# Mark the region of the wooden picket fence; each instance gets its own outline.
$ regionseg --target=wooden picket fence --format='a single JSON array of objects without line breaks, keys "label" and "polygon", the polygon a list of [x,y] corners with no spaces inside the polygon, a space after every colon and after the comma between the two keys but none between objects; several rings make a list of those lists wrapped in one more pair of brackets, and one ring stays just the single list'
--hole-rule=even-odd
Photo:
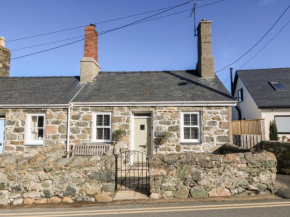
[{"label": "wooden picket fence", "polygon": [[262,136],[260,135],[233,135],[233,143],[238,146],[241,147],[249,149],[255,147],[255,148],[259,148],[259,145],[262,140]]},{"label": "wooden picket fence", "polygon": [[109,144],[75,144],[74,146],[73,144],[70,155],[73,156],[87,156],[98,155],[100,156],[107,152],[109,150],[110,146]]},{"label": "wooden picket fence", "polygon": [[233,143],[238,146],[240,147],[247,148],[254,148],[252,147],[258,148],[261,141],[265,140],[265,129],[264,120],[262,119],[255,119],[251,120],[244,120],[232,121],[232,125]]}]

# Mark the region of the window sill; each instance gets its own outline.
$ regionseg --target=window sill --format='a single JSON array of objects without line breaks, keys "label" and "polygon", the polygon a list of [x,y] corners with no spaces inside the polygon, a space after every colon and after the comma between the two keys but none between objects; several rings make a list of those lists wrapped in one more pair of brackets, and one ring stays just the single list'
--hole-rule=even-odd
[{"label": "window sill", "polygon": [[35,144],[31,143],[26,143],[28,144],[24,144],[24,146],[44,146],[44,144],[42,143]]},{"label": "window sill", "polygon": [[194,143],[194,145],[198,144],[202,144],[202,142],[200,141],[180,141],[180,144],[183,145],[193,145]]}]

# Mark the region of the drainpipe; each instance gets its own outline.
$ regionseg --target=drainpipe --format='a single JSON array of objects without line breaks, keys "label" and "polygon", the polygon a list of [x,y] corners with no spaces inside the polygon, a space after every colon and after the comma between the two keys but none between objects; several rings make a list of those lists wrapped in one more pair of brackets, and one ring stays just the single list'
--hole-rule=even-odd
[{"label": "drainpipe", "polygon": [[[231,94],[234,98],[234,91],[233,93],[234,89],[233,72],[233,68],[230,68],[230,77],[231,83],[230,81],[231,85]],[[241,120],[241,110],[238,106],[238,103],[235,107],[238,113],[238,120]]]},{"label": "drainpipe", "polygon": [[69,153],[69,149],[70,135],[70,111],[73,106],[70,102],[67,112],[67,137],[66,150],[67,154]]},{"label": "drainpipe", "polygon": [[230,79],[231,87],[231,91],[232,97],[234,93],[233,92],[233,68],[230,68]]}]

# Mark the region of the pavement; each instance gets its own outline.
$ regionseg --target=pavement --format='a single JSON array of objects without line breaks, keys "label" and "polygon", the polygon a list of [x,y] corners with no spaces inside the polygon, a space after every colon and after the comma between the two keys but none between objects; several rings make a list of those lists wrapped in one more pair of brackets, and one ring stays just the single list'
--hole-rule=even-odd
[{"label": "pavement", "polygon": [[277,174],[276,178],[277,180],[277,190],[276,195],[277,195],[284,198],[289,199],[290,199],[290,175]]},{"label": "pavement", "polygon": [[138,217],[197,217],[201,216],[208,217],[215,217],[219,216],[228,217],[249,217],[247,216],[256,217],[264,216],[262,217],[282,217],[289,216],[290,208],[290,200],[282,199],[273,199],[263,200],[250,201],[222,201],[200,202],[195,202],[191,201],[180,203],[155,203],[137,203],[121,205],[115,204],[102,204],[102,206],[69,207],[62,207],[60,206],[52,208],[46,208],[35,206],[32,208],[21,207],[17,209],[2,209],[0,216],[3,217],[10,217],[14,216],[21,217],[38,217],[42,216],[53,217],[75,217],[85,216],[89,217],[96,216],[108,216],[133,217],[138,215]]}]

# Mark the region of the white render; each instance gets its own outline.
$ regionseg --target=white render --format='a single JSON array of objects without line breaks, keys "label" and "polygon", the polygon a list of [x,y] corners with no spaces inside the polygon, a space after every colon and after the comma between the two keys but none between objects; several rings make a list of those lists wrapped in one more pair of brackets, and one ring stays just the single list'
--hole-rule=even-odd
[{"label": "white render", "polygon": [[[264,119],[265,125],[265,139],[269,141],[269,129],[270,121],[275,120],[275,116],[290,116],[290,108],[275,108],[263,109],[259,109],[256,103],[244,84],[240,77],[239,77],[237,82],[236,84],[236,88],[234,94],[235,98],[239,97],[238,96],[238,90],[242,88],[243,88],[243,100],[242,102],[238,102],[237,105],[240,108],[241,112],[241,119]],[[234,120],[238,120],[238,113],[237,109],[233,106],[232,113],[232,119]],[[279,135],[281,141],[282,136],[287,136],[285,137],[290,138],[290,134],[277,134]]]},{"label": "white render", "polygon": [[[238,78],[235,91],[234,96],[237,100],[238,96],[238,90],[242,88],[243,88],[243,91],[244,99],[242,102],[238,102],[237,105],[240,108],[241,112],[241,119],[260,119],[261,117],[261,109],[258,109],[258,107],[249,92],[240,78]],[[232,114],[233,120],[238,120],[238,113],[236,108],[234,106],[232,110],[233,112]]]}]

